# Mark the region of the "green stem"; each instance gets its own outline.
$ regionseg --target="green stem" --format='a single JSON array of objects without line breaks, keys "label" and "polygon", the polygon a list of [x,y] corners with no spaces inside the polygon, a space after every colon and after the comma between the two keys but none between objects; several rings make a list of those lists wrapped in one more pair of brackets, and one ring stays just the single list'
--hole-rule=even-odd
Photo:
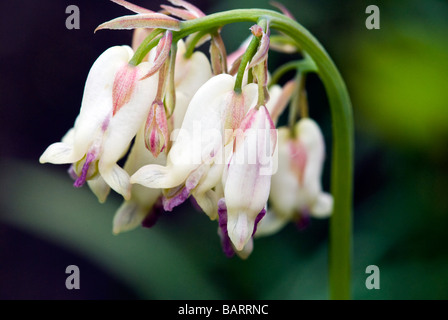
[{"label": "green stem", "polygon": [[350,285],[352,246],[352,200],[353,166],[353,142],[354,138],[353,127],[353,120],[351,102],[344,82],[338,70],[327,52],[312,34],[297,22],[275,11],[260,9],[238,9],[213,14],[196,19],[181,22],[181,30],[173,33],[173,41],[176,41],[192,33],[206,29],[223,26],[230,23],[245,22],[256,22],[264,17],[270,21],[270,28],[275,29],[290,37],[296,46],[308,54],[315,63],[321,80],[325,88],[331,109],[333,132],[332,155],[331,190],[334,200],[334,208],[330,223],[329,272],[330,299],[349,299],[351,290]]},{"label": "green stem", "polygon": [[[204,30],[202,31],[195,33],[197,34],[192,35],[192,37],[186,44],[186,51],[184,55],[186,59],[190,58],[194,52],[195,49],[197,44],[202,38],[208,34],[209,34],[209,30]],[[175,43],[177,42],[172,42]]]},{"label": "green stem", "polygon": [[241,92],[242,90],[242,83],[245,70],[248,63],[249,63],[256,51],[260,41],[257,37],[253,36],[251,41],[242,58],[237,74],[235,82],[234,91],[237,92]]},{"label": "green stem", "polygon": [[137,65],[141,62],[151,49],[155,47],[160,39],[156,39],[159,35],[165,31],[164,29],[157,29],[153,31],[143,40],[143,41],[134,54],[132,58],[129,62],[129,64],[136,66]]},{"label": "green stem", "polygon": [[290,133],[295,137],[296,132],[295,127],[298,113],[302,108],[301,104],[302,100],[302,96],[304,93],[306,78],[307,73],[299,71],[296,76],[296,80],[297,85],[296,92],[291,102],[288,118],[288,125],[290,129]]},{"label": "green stem", "polygon": [[270,87],[275,84],[278,83],[282,76],[286,74],[288,72],[294,70],[299,70],[306,73],[311,72],[318,72],[318,71],[317,67],[312,59],[308,56],[307,55],[304,59],[297,61],[292,61],[284,64],[275,70],[275,71],[272,76],[270,81],[269,86]]}]

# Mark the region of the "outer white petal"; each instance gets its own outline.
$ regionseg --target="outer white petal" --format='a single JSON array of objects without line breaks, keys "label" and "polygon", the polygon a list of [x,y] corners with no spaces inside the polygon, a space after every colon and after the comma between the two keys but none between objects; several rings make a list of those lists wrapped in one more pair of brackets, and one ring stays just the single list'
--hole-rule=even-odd
[{"label": "outer white petal", "polygon": [[290,220],[284,217],[279,215],[271,210],[267,210],[266,215],[261,220],[258,225],[255,237],[266,236],[273,234],[277,232],[285,226]]},{"label": "outer white petal", "polygon": [[[269,95],[270,97],[267,103],[266,102],[266,107],[271,115],[272,115],[273,111],[274,108],[280,99],[282,94],[282,88],[278,85],[273,85],[269,90]],[[273,119],[274,123],[276,122],[276,119]]]},{"label": "outer white petal", "polygon": [[253,239],[251,238],[241,251],[236,250],[235,253],[243,260],[248,258],[252,252],[253,250],[254,245],[253,243]]},{"label": "outer white petal", "polygon": [[63,137],[60,142],[50,145],[44,152],[39,159],[40,163],[46,163],[48,162],[56,164],[72,163],[78,160],[76,156],[73,151],[74,139],[74,128],[71,128]]},{"label": "outer white petal", "polygon": [[111,164],[106,164],[100,160],[98,167],[100,173],[106,183],[114,190],[118,193],[122,195],[126,199],[130,199],[131,194],[130,189],[131,188],[129,178],[130,180],[128,173],[117,164],[109,165]]},{"label": "outer white petal", "polygon": [[[131,185],[131,196],[129,200],[125,200],[116,213],[113,222],[113,232],[116,234],[133,229],[138,226],[139,226],[161,195],[161,190],[148,188],[138,185]],[[133,146],[125,164],[124,169],[130,174],[135,173],[140,167],[149,163],[165,163],[166,159],[165,155],[161,153],[158,158],[154,158],[151,152],[145,147],[144,138],[144,125],[142,125],[137,135]]]},{"label": "outer white petal", "polygon": [[207,192],[201,193],[193,192],[193,196],[200,208],[208,215],[211,220],[215,220],[218,216],[218,207],[217,205],[219,200],[221,196],[218,192],[212,190],[208,190]]},{"label": "outer white petal", "polygon": [[[103,143],[103,147],[102,158],[109,163],[114,163],[119,160],[123,153],[127,148],[141,126],[144,123],[151,104],[154,99],[157,88],[158,79],[157,74],[144,80],[137,81],[131,98],[129,102],[122,106],[120,110],[111,118]],[[139,76],[145,75],[145,71],[149,70],[150,66],[149,62],[143,62],[138,66],[139,70]]]},{"label": "outer white petal", "polygon": [[186,112],[181,128],[175,132],[176,138],[171,148],[169,153],[166,167],[154,165],[144,166],[133,175],[131,179],[132,183],[138,183],[151,188],[170,188],[175,187],[184,182],[190,173],[197,168],[205,161],[212,158],[215,153],[217,153],[222,146],[222,133],[223,113],[225,106],[222,102],[225,101],[225,95],[233,90],[234,82],[234,78],[226,74],[222,74],[212,78],[203,85],[196,93],[193,97]]},{"label": "outer white petal", "polygon": [[[276,173],[272,177],[270,195],[270,205],[277,216],[278,214],[280,219],[290,219],[297,210],[297,198],[299,195],[300,186],[296,176],[291,172],[290,153],[290,143],[289,128],[283,127],[278,129],[278,158],[276,159],[278,162],[278,168]],[[267,218],[265,217],[262,221]]]},{"label": "outer white petal", "polygon": [[92,191],[97,197],[100,203],[104,203],[110,191],[110,187],[109,186],[104,180],[101,176],[96,177],[96,178],[88,180],[87,182],[89,186]]},{"label": "outer white petal", "polygon": [[74,154],[74,150],[73,145],[61,142],[59,142],[51,145],[47,148],[41,156],[39,160],[40,163],[45,163],[49,162],[55,164],[73,163],[78,160],[77,155]]},{"label": "outer white petal", "polygon": [[[265,206],[269,196],[270,185],[271,181],[271,175],[264,171],[264,166],[260,161],[262,157],[268,154],[273,155],[275,146],[273,143],[271,133],[272,123],[269,117],[267,109],[262,106],[255,114],[251,126],[252,132],[245,131],[244,142],[237,146],[230,163],[227,172],[224,191],[228,217],[227,228],[229,236],[237,251],[241,251],[251,237],[253,232],[255,219],[260,212]],[[250,155],[256,155],[252,160]]]},{"label": "outer white petal", "polygon": [[68,130],[66,134],[62,137],[61,141],[65,143],[73,145],[75,140],[75,132],[74,128],[72,128]]},{"label": "outer white petal", "polygon": [[186,50],[183,42],[181,39],[178,43],[178,48],[175,73],[175,82],[176,92],[181,92],[186,95],[188,99],[191,99],[197,90],[207,81],[212,77],[212,72],[209,60],[202,52],[198,51],[194,52],[192,56],[188,59],[185,59],[184,55]]},{"label": "outer white petal", "polygon": [[104,122],[112,111],[112,91],[115,75],[120,68],[129,61],[132,55],[132,50],[127,46],[116,46],[108,49],[100,55],[93,65],[87,78],[84,91],[80,113],[75,123],[75,135],[74,139],[76,155],[80,158],[85,154],[93,138],[101,133],[101,128]]},{"label": "outer white petal", "polygon": [[311,215],[316,218],[328,218],[331,214],[333,210],[333,199],[332,195],[328,193],[323,192],[321,193],[320,193],[311,209]]},{"label": "outer white petal", "polygon": [[[309,207],[312,204],[322,191],[321,182],[321,178],[325,153],[325,148],[323,136],[317,124],[312,119],[304,118],[298,122],[296,128],[298,137],[306,150],[307,160],[304,173],[303,184],[303,191],[306,195],[307,199],[304,199]],[[304,204],[299,204],[299,206],[306,205]]]},{"label": "outer white petal", "polygon": [[113,220],[113,233],[116,234],[127,231],[131,230],[139,226],[144,219],[148,213],[147,208],[143,207],[135,201],[131,200],[127,201],[124,201],[116,213]]}]

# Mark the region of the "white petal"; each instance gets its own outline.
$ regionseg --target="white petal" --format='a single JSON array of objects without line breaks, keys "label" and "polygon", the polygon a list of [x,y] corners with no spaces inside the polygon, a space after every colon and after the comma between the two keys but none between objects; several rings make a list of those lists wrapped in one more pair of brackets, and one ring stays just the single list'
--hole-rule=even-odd
[{"label": "white petal", "polygon": [[225,105],[222,104],[225,95],[233,90],[234,82],[234,78],[228,75],[222,74],[212,78],[203,85],[196,93],[192,99],[186,112],[181,128],[172,133],[176,138],[171,148],[169,153],[166,167],[151,165],[143,167],[134,174],[131,179],[132,183],[138,183],[151,188],[170,188],[175,187],[183,183],[190,173],[201,165],[205,159],[210,159],[214,153],[217,153],[222,145],[222,115]]},{"label": "white petal", "polygon": [[67,131],[67,132],[63,137],[61,140],[61,142],[63,142],[67,144],[73,145],[74,144],[75,132],[74,128],[72,128]]},{"label": "white petal", "polygon": [[128,173],[123,169],[116,164],[110,165],[105,163],[100,159],[98,167],[101,175],[107,184],[114,190],[118,193],[122,195],[126,199],[130,199],[131,194],[130,191],[131,186],[130,185],[130,179]]},{"label": "white petal", "polygon": [[220,197],[218,197],[218,193],[212,190],[208,190],[208,191],[203,193],[199,193],[193,192],[193,196],[200,208],[208,215],[211,220],[215,220],[218,216],[218,208],[217,204]]},{"label": "white petal", "polygon": [[316,218],[326,218],[330,216],[332,212],[333,208],[333,196],[328,193],[321,193],[317,198],[315,203],[314,204],[311,208],[311,215]]},{"label": "white petal", "polygon": [[74,139],[76,151],[80,153],[85,154],[89,145],[94,137],[98,135],[104,122],[112,111],[112,91],[115,75],[120,68],[128,62],[132,55],[132,50],[127,46],[116,46],[108,49],[100,55],[93,65],[87,78],[84,91],[80,113],[75,122],[75,135]]},{"label": "white petal", "polygon": [[254,218],[248,216],[245,211],[240,211],[242,212],[235,211],[230,215],[228,210],[227,228],[229,237],[236,249],[236,250],[241,251],[251,238],[253,232],[254,226]]},{"label": "white petal", "polygon": [[[107,162],[114,163],[120,159],[141,126],[145,121],[148,112],[156,93],[158,77],[155,75],[144,80],[137,81],[133,93],[129,102],[123,105],[117,113],[113,116],[107,129],[103,143],[103,152],[101,157]],[[139,70],[139,76],[145,75],[145,71],[149,70],[150,66],[149,62],[143,62],[138,66]]]},{"label": "white petal", "polygon": [[290,134],[288,128],[283,127],[278,129],[278,154],[277,158],[273,158],[278,162],[278,168],[276,173],[272,177],[270,195],[270,201],[273,211],[283,219],[288,219],[292,217],[294,213],[298,210],[297,205],[297,197],[299,197],[299,182],[296,177],[291,171],[290,155]]},{"label": "white petal", "polygon": [[47,148],[41,156],[39,160],[40,163],[45,163],[49,162],[55,164],[59,164],[72,163],[77,161],[81,159],[82,155],[75,154],[73,146],[62,142],[58,142],[51,145]]},{"label": "white petal", "polygon": [[146,187],[151,188],[172,188],[177,186],[183,183],[187,177],[190,171],[186,170],[182,170],[183,168],[176,166],[164,166],[151,164],[144,166],[132,175],[130,180],[132,184],[140,184]]},{"label": "white petal", "polygon": [[273,109],[281,97],[282,93],[282,88],[278,85],[273,85],[269,90],[269,94],[270,98],[266,104],[266,108],[267,108],[270,114],[272,114]]},{"label": "white petal", "polygon": [[251,238],[241,251],[236,250],[235,252],[240,258],[244,260],[248,258],[252,252],[253,250],[253,239]]},{"label": "white petal", "polygon": [[257,226],[257,230],[255,234],[255,237],[266,236],[273,234],[277,232],[285,226],[290,220],[284,217],[279,215],[275,212],[271,210],[267,210],[266,215],[260,221]]},{"label": "white petal", "polygon": [[186,95],[188,100],[190,100],[196,91],[207,81],[212,77],[212,73],[210,63],[205,54],[199,51],[195,51],[189,59],[185,59],[184,54],[186,50],[183,41],[178,41],[178,48],[175,73],[175,81],[176,93],[180,92]]},{"label": "white petal", "polygon": [[123,203],[117,211],[114,217],[113,222],[113,233],[116,234],[127,231],[131,230],[139,226],[149,212],[143,207],[136,202],[132,201],[124,201]]},{"label": "white petal", "polygon": [[110,187],[109,186],[104,180],[101,176],[96,177],[96,178],[88,180],[87,182],[89,186],[92,191],[97,197],[100,203],[104,203],[110,191]]},{"label": "white petal", "polygon": [[259,107],[261,108],[252,115],[253,119],[250,120],[251,128],[245,131],[244,141],[237,146],[229,165],[226,176],[224,191],[228,217],[228,228],[229,236],[237,250],[241,250],[250,238],[253,232],[255,218],[265,206],[269,196],[271,179],[270,170],[266,171],[262,162],[262,156],[271,156],[274,152],[274,139],[272,139],[273,132],[271,131],[272,125],[267,111],[265,107]]},{"label": "white petal", "polygon": [[319,127],[312,119],[304,118],[298,122],[296,128],[300,141],[305,147],[307,156],[307,160],[304,175],[303,187],[307,192],[309,197],[313,199],[319,195],[322,189],[321,184],[321,178],[325,153],[324,139]]}]

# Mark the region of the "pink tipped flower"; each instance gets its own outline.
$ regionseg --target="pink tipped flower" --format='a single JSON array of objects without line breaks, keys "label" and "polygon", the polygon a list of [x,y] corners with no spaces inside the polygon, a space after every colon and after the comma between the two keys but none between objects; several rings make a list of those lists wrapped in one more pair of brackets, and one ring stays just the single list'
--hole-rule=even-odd
[{"label": "pink tipped flower", "polygon": [[133,54],[132,48],[125,46],[115,46],[105,51],[94,63],[87,78],[80,112],[73,127],[62,141],[49,146],[39,159],[42,164],[48,162],[56,164],[72,163],[71,173],[76,179],[74,185],[79,188],[87,181],[93,181],[89,184],[100,201],[104,201],[109,186],[127,199],[130,195],[129,177],[125,170],[119,167],[117,162],[125,153],[149,109],[147,101],[154,99],[157,77],[138,81],[152,66],[146,61],[135,67],[128,64]]},{"label": "pink tipped flower", "polygon": [[278,130],[279,141],[278,158],[278,171],[272,177],[270,196],[270,202],[271,206],[266,217],[261,224],[257,235],[274,233],[290,221],[302,222],[310,217],[325,218],[331,214],[333,205],[333,199],[331,195],[322,191],[321,178],[325,154],[325,148],[323,136],[317,124],[309,118],[304,118],[295,125],[295,138],[292,138],[289,129],[283,127]]},{"label": "pink tipped flower", "polygon": [[[154,165],[144,166],[131,177],[131,182],[143,185],[150,188],[164,188],[164,208],[169,211],[192,195],[205,213],[213,220],[219,218],[222,231],[236,253],[242,255],[250,254],[251,241],[257,222],[257,218],[264,209],[268,200],[270,179],[274,169],[273,157],[276,146],[276,134],[275,127],[265,106],[256,107],[258,96],[258,86],[253,83],[243,86],[241,94],[234,92],[235,78],[225,73],[210,78],[196,93],[190,103],[180,130],[169,152],[166,166]],[[225,206],[225,216],[220,217],[219,204],[220,198],[222,214]]]},{"label": "pink tipped flower", "polygon": [[234,145],[234,150],[223,177],[225,203],[227,208],[227,228],[229,236],[237,251],[242,250],[252,237],[255,226],[255,221],[259,213],[265,208],[269,195],[272,174],[274,169],[273,157],[276,146],[276,130],[271,118],[265,106],[249,110],[240,127],[241,135],[236,138]]},{"label": "pink tipped flower", "polygon": [[[176,101],[174,111],[169,120],[172,120],[173,128],[178,130],[181,125],[188,105],[192,97],[199,87],[211,77],[211,69],[207,58],[202,52],[196,52],[189,58],[184,58],[185,46],[182,40],[179,40],[176,60],[175,83]],[[162,194],[162,190],[157,188],[147,188],[138,184],[131,185],[131,196],[129,200],[124,200],[122,204],[115,214],[113,225],[113,232],[116,234],[133,229],[141,225],[146,227],[150,227],[156,222],[158,217],[163,211],[161,200]],[[144,122],[137,134],[132,148],[124,166],[124,168],[129,175],[133,175],[140,168],[149,164],[156,165],[165,165],[167,157],[164,152],[155,157],[151,151],[146,148],[145,143],[145,132],[146,122]]]}]

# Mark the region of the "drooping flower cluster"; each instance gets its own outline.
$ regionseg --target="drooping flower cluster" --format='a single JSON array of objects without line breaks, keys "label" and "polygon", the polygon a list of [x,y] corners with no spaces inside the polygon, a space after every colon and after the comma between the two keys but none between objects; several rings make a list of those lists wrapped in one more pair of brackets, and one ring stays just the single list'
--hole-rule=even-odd
[{"label": "drooping flower cluster", "polygon": [[[95,61],[87,77],[81,109],[72,129],[58,142],[50,145],[40,158],[40,163],[70,164],[69,174],[75,179],[74,186],[79,188],[86,183],[101,202],[105,202],[111,188],[125,198],[113,220],[113,233],[120,233],[142,225],[148,227],[154,225],[160,215],[175,208],[191,197],[211,220],[218,220],[218,231],[224,251],[228,256],[237,255],[245,259],[252,251],[254,236],[274,233],[289,221],[303,221],[311,217],[328,217],[332,210],[332,196],[322,191],[320,183],[325,151],[324,140],[317,124],[303,113],[298,122],[294,112],[290,112],[290,126],[278,125],[279,117],[288,106],[293,111],[305,108],[303,81],[304,77],[298,77],[282,86],[271,82],[267,66],[269,49],[291,52],[291,46],[271,42],[269,21],[261,21],[250,29],[252,35],[235,53],[228,55],[218,29],[213,28],[208,32],[199,32],[185,40],[176,37],[182,28],[181,20],[199,19],[206,16],[201,10],[183,0],[170,0],[174,6],[162,5],[163,12],[154,12],[121,0],[111,0],[136,13],[101,24],[97,29],[134,29],[133,46],[115,46],[108,49]],[[195,48],[210,39],[210,57]],[[122,168],[116,163],[126,155],[126,162]],[[298,74],[303,75],[303,70],[297,70]]]}]

